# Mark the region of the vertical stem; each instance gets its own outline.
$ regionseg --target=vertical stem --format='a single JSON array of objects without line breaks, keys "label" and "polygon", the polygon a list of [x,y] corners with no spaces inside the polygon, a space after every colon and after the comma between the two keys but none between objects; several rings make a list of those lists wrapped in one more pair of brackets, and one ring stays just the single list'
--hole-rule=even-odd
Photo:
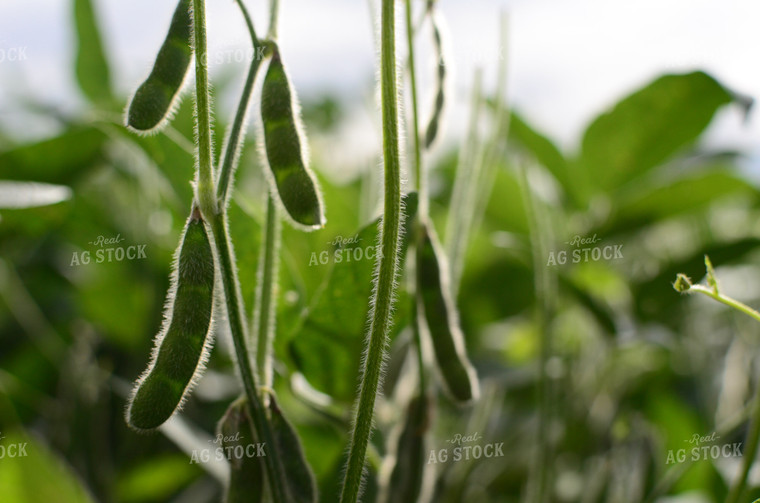
[{"label": "vertical stem", "polygon": [[279,0],[270,0],[270,22],[267,37],[271,40],[277,40],[277,30],[279,11]]},{"label": "vertical stem", "polygon": [[218,209],[215,200],[212,161],[209,88],[208,78],[205,4],[205,0],[193,0],[193,26],[194,48],[196,56],[195,74],[196,80],[196,123],[198,171],[197,175],[196,196],[203,216],[208,221],[217,213]]},{"label": "vertical stem", "polygon": [[238,0],[238,4],[244,17],[251,38],[253,49],[253,57],[228,139],[218,178],[217,195],[219,207],[225,208],[228,197],[228,191],[232,176],[235,170],[242,144],[241,140],[256,74],[260,66],[261,60],[262,47],[257,37],[249,14],[242,1]]},{"label": "vertical stem", "polygon": [[214,238],[214,244],[220,268],[228,321],[238,365],[251,417],[260,441],[266,443],[267,449],[264,459],[271,493],[274,501],[285,501],[286,493],[284,475],[280,467],[279,453],[274,442],[272,431],[263,406],[258,394],[255,368],[251,362],[246,344],[245,317],[236,269],[234,263],[234,256],[228,234],[226,213],[222,212],[209,221]]},{"label": "vertical stem", "polygon": [[395,0],[383,0],[381,20],[381,66],[380,77],[382,108],[385,191],[381,236],[382,253],[379,257],[378,275],[374,288],[367,350],[363,368],[358,403],[356,408],[346,473],[341,498],[341,503],[354,503],[358,500],[365,457],[372,427],[374,408],[391,318],[394,293],[397,278],[399,243],[401,228],[399,130],[397,95],[397,75],[395,45]]},{"label": "vertical stem", "polygon": [[745,448],[742,458],[742,468],[739,477],[734,483],[726,499],[726,503],[738,503],[745,489],[748,475],[751,468],[755,460],[760,439],[760,383],[757,383],[755,393],[756,393],[755,404],[752,415],[750,419],[750,427]]},{"label": "vertical stem", "polygon": [[278,209],[271,194],[267,195],[267,213],[266,226],[264,232],[264,250],[260,257],[254,312],[254,338],[257,342],[257,364],[261,381],[263,387],[271,387],[273,382],[272,357],[272,348],[276,322],[275,311],[278,286],[277,279],[279,267],[279,250],[281,239],[281,229]]},{"label": "vertical stem", "polygon": [[[414,38],[415,32],[412,20],[412,0],[406,0],[406,29],[412,105],[412,130],[414,154],[414,168],[416,187],[418,193],[419,205],[416,220],[418,224],[413,231],[417,250],[421,249],[422,235],[418,227],[423,218],[427,217],[429,205],[427,192],[426,175],[422,167],[419,125],[419,120],[414,49]],[[414,286],[415,295],[411,298],[412,308],[412,328],[415,344],[418,367],[419,385],[420,391],[424,392],[426,385],[426,370],[424,364],[423,350],[420,327],[421,309],[421,301],[417,286]]]}]

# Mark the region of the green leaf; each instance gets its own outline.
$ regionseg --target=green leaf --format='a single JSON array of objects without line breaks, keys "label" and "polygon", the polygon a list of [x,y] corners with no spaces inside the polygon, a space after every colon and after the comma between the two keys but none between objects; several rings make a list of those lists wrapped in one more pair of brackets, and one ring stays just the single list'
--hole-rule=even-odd
[{"label": "green leaf", "polygon": [[596,118],[587,129],[583,138],[579,166],[588,176],[596,191],[607,191],[615,189],[663,163],[684,147],[694,142],[709,124],[718,108],[732,101],[731,93],[710,76],[701,71],[687,74],[665,75],[620,101],[614,108]]},{"label": "green leaf", "polygon": [[120,474],[116,489],[118,496],[118,501],[125,503],[151,501],[167,501],[173,495],[191,483],[201,472],[197,465],[191,464],[185,455],[172,455],[154,457]]},{"label": "green leaf", "polygon": [[[9,431],[0,433],[5,436],[0,442],[6,453],[0,460],[0,501],[19,503],[34,503],[45,501],[60,503],[88,503],[94,501],[86,489],[74,474],[73,470],[38,440],[20,431]],[[12,445],[15,454],[12,458],[9,454]]]},{"label": "green leaf", "polygon": [[717,200],[729,197],[733,198],[744,195],[757,197],[758,191],[749,183],[726,170],[714,170],[687,176],[654,188],[649,184],[641,189],[621,195],[616,207],[615,214],[600,232],[604,234],[624,231],[634,226],[642,226],[702,208]]},{"label": "green leaf", "polygon": [[110,71],[102,44],[102,40],[91,0],[74,0],[74,16],[77,38],[76,67],[76,75],[78,84],[87,98],[94,103],[102,106],[114,102],[111,92]]},{"label": "green leaf", "polygon": [[[378,243],[378,220],[374,220],[357,234],[358,241],[356,245],[329,251],[330,255],[337,253],[343,257],[341,262],[335,263],[320,289],[321,293],[303,316],[301,327],[296,328],[290,346],[290,353],[296,365],[314,387],[338,399],[348,402],[353,400],[362,352],[368,309],[368,302],[372,289],[372,279],[375,268],[375,259],[354,260],[354,250],[359,249],[363,250]],[[415,192],[404,197],[406,208],[406,222],[403,228],[408,230],[417,208],[417,197]],[[402,327],[399,319],[400,313],[405,313],[408,303],[399,298],[393,332],[397,333]],[[410,233],[406,233],[400,256],[405,255]]]},{"label": "green leaf", "polygon": [[59,136],[32,144],[24,145],[5,152],[0,153],[0,179],[13,180],[28,180],[67,185],[71,185],[71,181],[93,167],[96,161],[102,158],[103,146],[106,135],[96,128],[88,127],[69,129]]},{"label": "green leaf", "polygon": [[569,197],[577,196],[577,184],[572,175],[568,162],[552,141],[537,131],[531,126],[518,114],[513,112],[510,119],[509,140],[529,153],[554,176]]}]

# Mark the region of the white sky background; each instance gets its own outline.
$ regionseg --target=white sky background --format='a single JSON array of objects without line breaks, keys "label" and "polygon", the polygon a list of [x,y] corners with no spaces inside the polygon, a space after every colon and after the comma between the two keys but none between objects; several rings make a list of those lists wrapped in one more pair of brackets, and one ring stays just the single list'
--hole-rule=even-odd
[{"label": "white sky background", "polygon": [[[583,129],[592,118],[624,95],[662,73],[705,69],[732,89],[760,98],[760,64],[757,57],[760,46],[760,2],[747,0],[442,0],[439,6],[448,23],[455,66],[454,105],[451,109],[447,139],[453,140],[460,135],[466,116],[466,104],[475,65],[485,66],[487,86],[492,90],[499,53],[509,58],[509,99],[531,122],[567,150],[575,151]],[[279,36],[284,57],[298,91],[303,97],[333,91],[357,100],[371,92],[375,58],[367,0],[281,0]],[[2,0],[0,7],[0,51],[25,46],[26,61],[0,61],[0,121],[16,136],[23,130],[44,134],[44,127],[13,128],[19,113],[19,97],[31,95],[63,110],[74,111],[83,107],[72,73],[71,1],[65,0]],[[168,0],[95,0],[118,92],[125,95],[135,88],[149,70],[176,3]],[[248,63],[234,62],[235,51],[247,47],[247,33],[233,0],[207,0],[211,58],[233,58],[232,63],[212,64],[212,75],[237,74],[242,83]],[[760,156],[760,120],[755,113],[748,124],[743,124],[738,108],[722,114],[708,136],[710,144],[741,149],[753,154],[755,167]],[[432,69],[425,57],[430,41],[426,32],[418,39],[420,87],[428,90]],[[264,35],[268,17],[265,0],[248,0],[259,35]],[[505,8],[510,16],[509,46],[504,50],[498,46],[498,13]],[[430,98],[424,92],[420,103],[426,111]],[[233,103],[221,102],[227,116]],[[370,130],[373,122],[364,121]]]}]

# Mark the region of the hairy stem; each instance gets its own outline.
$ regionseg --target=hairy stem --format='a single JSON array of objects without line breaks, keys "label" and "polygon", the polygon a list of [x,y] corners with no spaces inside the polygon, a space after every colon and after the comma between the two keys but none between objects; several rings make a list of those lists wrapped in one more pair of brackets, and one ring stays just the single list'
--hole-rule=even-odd
[{"label": "hairy stem", "polygon": [[242,145],[243,133],[255,78],[261,63],[262,46],[258,39],[250,16],[242,1],[236,0],[243,15],[251,38],[253,49],[253,57],[228,139],[221,163],[221,169],[219,173],[217,189],[217,196],[219,207],[225,208],[228,198],[228,192],[231,180],[236,167]]},{"label": "hairy stem", "polygon": [[279,453],[275,446],[273,434],[262,403],[259,397],[255,368],[251,361],[246,344],[245,318],[234,259],[234,255],[228,234],[226,213],[222,212],[209,222],[214,238],[214,244],[220,268],[228,321],[238,366],[246,395],[250,414],[260,441],[265,442],[268,448],[264,460],[273,501],[286,501],[285,482],[280,468]]},{"label": "hairy stem", "polygon": [[281,239],[281,229],[278,209],[271,194],[268,192],[266,226],[264,232],[264,249],[260,258],[255,299],[254,318],[254,338],[257,342],[257,364],[261,381],[263,387],[271,388],[273,381],[272,358],[272,348],[275,329],[275,313],[278,285],[277,280],[279,265],[279,250]]},{"label": "hairy stem", "polygon": [[399,126],[397,95],[397,75],[395,45],[395,0],[383,0],[381,20],[381,69],[380,74],[385,186],[384,209],[381,232],[382,253],[379,257],[378,275],[374,288],[367,350],[362,372],[358,403],[356,408],[345,479],[341,496],[341,503],[353,503],[358,500],[366,452],[372,427],[374,408],[391,318],[398,265],[399,243],[401,228]]},{"label": "hairy stem", "polygon": [[198,166],[196,190],[196,195],[202,215],[208,222],[219,210],[214,197],[214,182],[213,178],[209,89],[207,61],[206,55],[207,49],[205,18],[205,0],[193,0],[193,27],[194,51],[197,56],[195,68],[196,88],[196,112],[197,158]]},{"label": "hairy stem", "polygon": [[270,0],[270,20],[267,38],[271,40],[276,40],[277,36],[277,30],[279,11],[279,0]]}]

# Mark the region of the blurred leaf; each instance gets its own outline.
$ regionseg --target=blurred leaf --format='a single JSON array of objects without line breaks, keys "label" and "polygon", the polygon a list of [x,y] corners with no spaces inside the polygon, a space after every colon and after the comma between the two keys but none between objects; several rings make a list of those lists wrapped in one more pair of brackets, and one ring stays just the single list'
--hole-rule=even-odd
[{"label": "blurred leaf", "polygon": [[666,185],[654,187],[648,184],[635,192],[630,194],[622,195],[616,206],[615,214],[606,227],[612,231],[624,231],[632,225],[645,225],[703,207],[716,200],[730,196],[734,197],[747,194],[758,196],[757,189],[744,180],[725,170],[716,170],[700,173],[675,180]]},{"label": "blurred leaf", "polygon": [[606,191],[614,189],[643,174],[666,161],[681,148],[695,141],[708,125],[718,108],[732,101],[732,95],[720,84],[710,76],[701,71],[687,74],[665,75],[620,101],[613,109],[597,117],[586,130],[582,142],[582,151],[578,162],[597,191]]},{"label": "blurred leaf", "polygon": [[185,487],[200,474],[201,470],[197,466],[190,463],[185,455],[167,455],[146,460],[135,467],[122,473],[116,487],[119,502],[124,503],[154,501],[167,501],[171,496]]},{"label": "blurred leaf", "polygon": [[0,181],[0,208],[18,209],[52,205],[69,199],[72,195],[70,187],[64,186],[31,182],[4,182]]},{"label": "blurred leaf", "polygon": [[77,36],[76,71],[77,82],[87,98],[97,105],[104,106],[114,101],[111,92],[110,71],[102,44],[102,40],[91,0],[74,0],[74,16],[76,28],[75,32]]},{"label": "blurred leaf", "polygon": [[[54,502],[59,503],[81,503],[94,501],[70,468],[44,445],[33,437],[17,431],[1,432],[7,436],[0,441],[6,455],[0,459],[0,501],[18,503]],[[23,452],[25,456],[10,457],[11,445],[17,454]]]},{"label": "blurred leaf", "polygon": [[[362,352],[368,311],[368,303],[372,290],[372,280],[376,259],[355,260],[354,250],[364,250],[378,243],[379,219],[364,227],[357,235],[357,245],[321,252],[329,255],[331,262],[336,255],[341,256],[341,262],[335,262],[321,289],[321,293],[308,311],[303,316],[302,323],[292,336],[291,355],[296,365],[315,388],[343,401],[349,402],[353,400]],[[403,229],[409,229],[417,208],[417,195],[413,193],[406,196],[406,222]],[[392,329],[395,334],[403,327],[398,318],[401,313],[406,313],[408,305],[401,297],[396,304],[396,318]],[[406,232],[400,256],[405,256],[410,233]]]},{"label": "blurred leaf", "polygon": [[106,134],[93,127],[76,127],[66,131],[59,136],[39,142],[18,147],[0,154],[0,179],[13,180],[28,180],[58,184],[71,185],[71,181],[93,167],[96,161],[102,158],[103,146]]},{"label": "blurred leaf", "polygon": [[574,180],[567,161],[557,147],[546,137],[537,131],[531,126],[518,114],[513,112],[510,120],[509,139],[529,152],[539,164],[543,165],[550,172],[563,188],[568,196],[572,197],[576,196],[577,186],[577,180]]}]

